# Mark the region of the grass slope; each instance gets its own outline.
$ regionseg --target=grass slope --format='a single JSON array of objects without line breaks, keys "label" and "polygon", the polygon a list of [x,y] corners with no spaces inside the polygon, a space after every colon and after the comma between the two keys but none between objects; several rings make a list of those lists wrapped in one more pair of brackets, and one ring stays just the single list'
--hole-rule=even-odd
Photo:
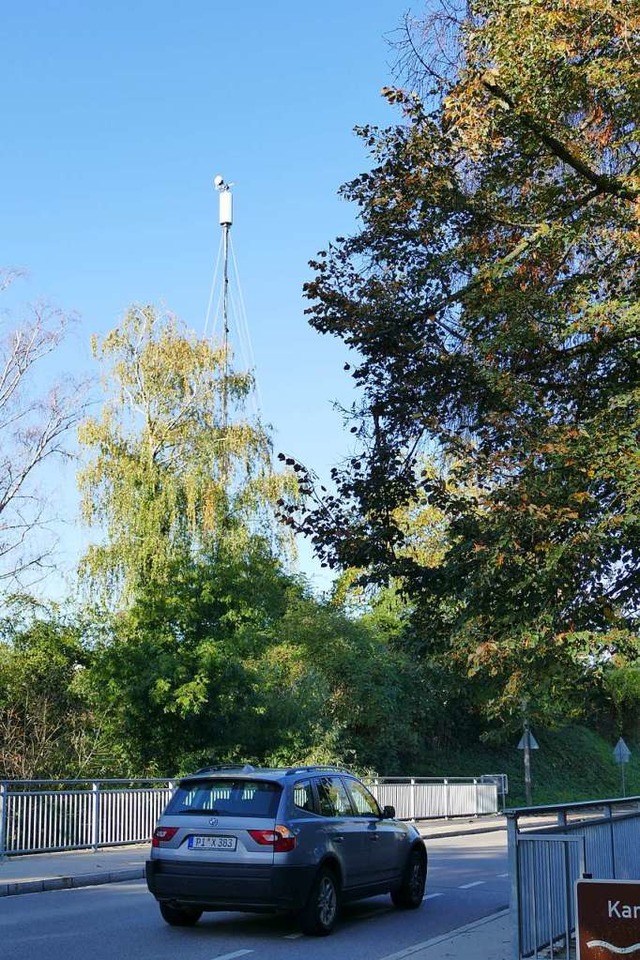
[{"label": "grass slope", "polygon": [[[610,742],[587,728],[571,726],[552,732],[534,731],[540,749],[531,752],[532,799],[534,805],[561,803],[584,800],[622,797],[621,769],[612,756],[616,741]],[[523,751],[517,749],[517,737],[512,745],[500,747],[482,744],[472,747],[430,754],[424,776],[475,776],[483,774],[506,773],[509,779],[508,807],[525,806]],[[640,795],[640,745],[627,741],[632,756],[624,771],[626,796]]]}]

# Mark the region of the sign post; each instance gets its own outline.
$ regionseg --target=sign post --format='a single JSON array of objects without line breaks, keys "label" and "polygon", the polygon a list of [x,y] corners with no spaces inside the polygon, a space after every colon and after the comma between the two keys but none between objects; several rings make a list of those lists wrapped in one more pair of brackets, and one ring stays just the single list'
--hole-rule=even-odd
[{"label": "sign post", "polygon": [[535,739],[529,728],[529,722],[526,718],[523,723],[524,731],[517,748],[524,751],[524,776],[526,805],[531,807],[532,801],[531,761],[530,763],[531,754],[531,750],[539,749],[538,744]]},{"label": "sign post", "polygon": [[616,761],[620,766],[622,782],[622,797],[626,796],[625,779],[625,764],[628,763],[631,756],[631,752],[622,737],[620,737],[613,751],[614,757]]},{"label": "sign post", "polygon": [[612,960],[623,955],[626,960],[640,960],[640,881],[629,881],[581,879],[576,881],[576,932],[577,960]]}]

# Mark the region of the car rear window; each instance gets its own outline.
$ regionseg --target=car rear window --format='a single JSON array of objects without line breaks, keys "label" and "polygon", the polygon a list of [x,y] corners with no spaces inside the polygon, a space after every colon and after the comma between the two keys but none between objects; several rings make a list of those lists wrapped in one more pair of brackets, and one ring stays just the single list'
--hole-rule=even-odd
[{"label": "car rear window", "polygon": [[213,778],[204,780],[181,782],[165,810],[165,814],[212,814],[220,816],[261,817],[275,817],[281,793],[281,785],[272,782],[248,779]]}]

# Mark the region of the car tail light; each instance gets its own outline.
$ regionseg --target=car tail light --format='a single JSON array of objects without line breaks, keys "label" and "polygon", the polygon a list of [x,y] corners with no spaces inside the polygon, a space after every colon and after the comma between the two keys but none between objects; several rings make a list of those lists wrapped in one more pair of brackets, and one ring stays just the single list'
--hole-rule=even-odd
[{"label": "car tail light", "polygon": [[172,840],[179,828],[177,827],[157,827],[154,831],[152,838],[152,847],[158,847],[162,843],[166,843]]},{"label": "car tail light", "polygon": [[272,847],[274,852],[288,852],[293,850],[296,845],[296,837],[287,827],[280,825],[276,825],[274,830],[265,829],[261,830],[248,830],[250,836],[260,845]]}]

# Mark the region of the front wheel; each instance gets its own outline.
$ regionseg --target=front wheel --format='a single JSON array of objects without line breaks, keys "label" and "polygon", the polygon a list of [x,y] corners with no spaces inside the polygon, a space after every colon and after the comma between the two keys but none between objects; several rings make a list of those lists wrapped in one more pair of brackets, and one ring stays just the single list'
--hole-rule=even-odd
[{"label": "front wheel", "polygon": [[339,902],[339,894],[337,882],[334,873],[327,868],[321,868],[315,880],[307,903],[301,915],[301,928],[306,935],[327,936],[333,929],[338,916]]},{"label": "front wheel", "polygon": [[400,886],[390,892],[394,906],[404,909],[415,909],[420,906],[424,897],[427,871],[427,860],[425,852],[417,847],[410,852]]},{"label": "front wheel", "polygon": [[162,917],[169,925],[183,927],[196,925],[202,914],[202,910],[176,907],[164,902],[160,902],[159,906]]}]

